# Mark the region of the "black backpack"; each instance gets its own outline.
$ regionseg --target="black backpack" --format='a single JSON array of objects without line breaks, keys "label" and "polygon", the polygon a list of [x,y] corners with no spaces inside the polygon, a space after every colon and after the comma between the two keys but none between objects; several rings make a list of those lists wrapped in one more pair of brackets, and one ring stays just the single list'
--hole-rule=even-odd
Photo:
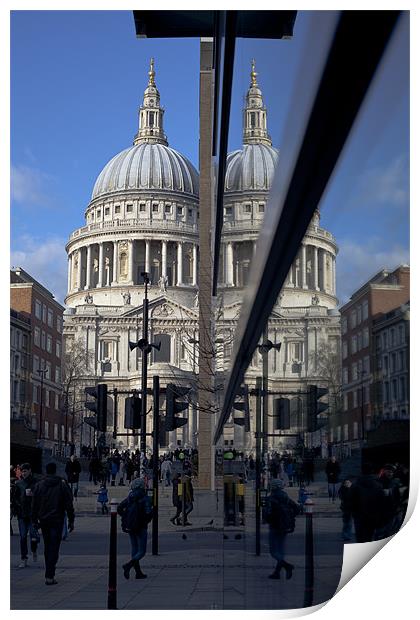
[{"label": "black backpack", "polygon": [[263,512],[263,518],[270,526],[283,533],[292,533],[295,528],[295,519],[298,509],[292,501],[288,497],[284,498],[272,497],[267,498],[267,502]]},{"label": "black backpack", "polygon": [[127,533],[137,533],[142,529],[144,529],[153,518],[153,510],[148,497],[145,496],[139,499],[135,499],[129,498],[120,504],[118,511],[121,516],[121,526],[123,531]]}]

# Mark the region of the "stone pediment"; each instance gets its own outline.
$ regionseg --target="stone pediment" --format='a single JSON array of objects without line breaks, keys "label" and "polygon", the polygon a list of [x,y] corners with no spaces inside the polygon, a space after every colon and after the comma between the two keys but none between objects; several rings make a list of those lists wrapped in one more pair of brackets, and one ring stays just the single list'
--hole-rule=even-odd
[{"label": "stone pediment", "polygon": [[[160,319],[183,320],[187,319],[198,320],[198,308],[197,310],[189,308],[163,295],[149,302],[149,318],[154,319]],[[127,318],[133,318],[137,317],[142,320],[143,314],[143,305],[129,309],[120,316]]]}]

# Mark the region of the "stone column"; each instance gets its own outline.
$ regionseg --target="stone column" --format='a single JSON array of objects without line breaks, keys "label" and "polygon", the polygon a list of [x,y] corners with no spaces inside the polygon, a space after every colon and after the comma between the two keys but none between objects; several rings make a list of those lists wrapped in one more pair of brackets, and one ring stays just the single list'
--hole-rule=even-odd
[{"label": "stone column", "polygon": [[103,285],[103,244],[102,242],[98,244],[99,248],[98,267],[98,280],[97,287],[102,287]]},{"label": "stone column", "polygon": [[334,256],[332,256],[332,292],[335,296],[336,292],[336,257]]},{"label": "stone column", "polygon": [[288,285],[292,287],[294,287],[293,276],[293,264],[292,264],[289,271],[289,278]]},{"label": "stone column", "polygon": [[118,242],[114,240],[113,245],[113,270],[111,286],[114,285],[114,286],[118,284]]},{"label": "stone column", "polygon": [[72,255],[73,254],[69,253],[68,258],[68,293],[72,292],[71,291],[71,285],[72,267]]},{"label": "stone column", "polygon": [[150,247],[151,243],[150,240],[146,239],[145,242],[145,271],[150,274]]},{"label": "stone column", "polygon": [[253,257],[255,257],[256,253],[257,246],[257,242],[255,241],[252,242],[253,248]]},{"label": "stone column", "polygon": [[77,290],[81,290],[82,265],[82,250],[80,247],[77,252],[78,253],[78,257],[77,276],[77,287],[76,285]]},{"label": "stone column", "polygon": [[92,246],[90,243],[87,247],[86,268],[86,282],[85,289],[89,289],[91,286],[91,262],[92,264],[91,256]]},{"label": "stone column", "polygon": [[183,281],[183,253],[182,242],[178,242],[177,247],[177,286],[178,286],[182,285]]},{"label": "stone column", "polygon": [[302,288],[307,289],[308,287],[307,283],[306,262],[306,245],[302,243],[301,252],[301,274]]},{"label": "stone column", "polygon": [[318,247],[314,246],[313,245],[314,255],[314,264],[313,268],[314,274],[314,286],[315,290],[319,291],[319,280],[318,253]]},{"label": "stone column", "polygon": [[227,286],[233,286],[234,283],[233,278],[234,265],[233,258],[233,243],[229,241],[226,245],[226,282]]},{"label": "stone column", "polygon": [[193,243],[193,247],[192,266],[192,286],[196,286],[197,284],[197,244]]},{"label": "stone column", "polygon": [[167,275],[167,242],[166,240],[162,240],[161,245],[161,274],[164,279]]},{"label": "stone column", "polygon": [[134,257],[133,244],[133,240],[128,240],[128,280],[127,284],[133,284],[133,267]]},{"label": "stone column", "polygon": [[327,254],[326,250],[322,250],[322,268],[323,272],[322,285],[322,289],[325,293],[327,289],[327,271],[326,264]]}]

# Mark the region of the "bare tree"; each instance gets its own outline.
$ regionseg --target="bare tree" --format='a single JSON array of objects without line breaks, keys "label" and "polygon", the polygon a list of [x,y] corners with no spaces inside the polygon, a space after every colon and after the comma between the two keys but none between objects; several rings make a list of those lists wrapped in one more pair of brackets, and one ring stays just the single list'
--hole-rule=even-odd
[{"label": "bare tree", "polygon": [[322,379],[329,391],[330,416],[341,413],[342,407],[342,393],[341,370],[341,351],[337,340],[333,343],[322,343],[316,351],[310,353],[309,360],[315,375]]}]

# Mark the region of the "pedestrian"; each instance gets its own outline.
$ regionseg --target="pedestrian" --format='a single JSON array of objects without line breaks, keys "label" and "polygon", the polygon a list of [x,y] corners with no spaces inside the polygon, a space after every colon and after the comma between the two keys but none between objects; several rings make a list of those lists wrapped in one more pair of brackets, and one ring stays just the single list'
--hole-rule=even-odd
[{"label": "pedestrian", "polygon": [[119,450],[115,450],[113,455],[111,459],[111,486],[115,486],[115,483],[116,477],[119,471],[120,467],[121,460],[118,451]]},{"label": "pedestrian", "polygon": [[101,463],[97,455],[95,453],[90,460],[89,465],[89,481],[92,482],[96,486],[101,476]]},{"label": "pedestrian", "polygon": [[106,486],[103,485],[99,488],[97,502],[100,505],[102,514],[108,514],[108,507],[107,505],[109,500],[108,496],[108,492]]},{"label": "pedestrian", "polygon": [[33,562],[37,562],[37,548],[40,541],[40,537],[38,531],[33,525],[31,510],[33,490],[38,481],[33,475],[30,463],[23,463],[21,466],[22,478],[16,482],[15,505],[16,514],[18,521],[20,539],[21,561],[18,568],[26,568],[28,559],[28,544],[27,539],[29,534]]},{"label": "pedestrian", "polygon": [[172,501],[173,505],[176,509],[176,515],[169,520],[175,525],[181,525],[180,516],[182,509],[182,492],[180,492],[181,479],[180,474],[176,472],[173,477],[172,484],[173,489],[172,494]]},{"label": "pedestrian", "polygon": [[325,469],[326,477],[327,475],[328,491],[329,501],[335,502],[337,494],[338,487],[339,477],[341,470],[339,463],[337,461],[335,456],[332,456],[327,462]]},{"label": "pedestrian", "polygon": [[68,516],[68,528],[70,532],[74,530],[74,521],[75,517],[71,490],[66,482],[60,477],[56,475],[56,464],[52,462],[46,465],[46,476],[36,484],[33,490],[32,505],[32,518],[34,526],[40,526],[44,541],[45,571],[45,585],[56,585],[55,572],[62,537],[64,518]]},{"label": "pedestrian", "polygon": [[384,495],[382,487],[371,463],[364,463],[362,466],[362,475],[352,484],[350,496],[351,510],[354,522],[356,542],[371,542],[374,537],[375,530],[384,525],[383,504]]},{"label": "pedestrian", "polygon": [[269,575],[270,579],[280,579],[281,568],[285,569],[287,581],[292,577],[294,566],[285,560],[285,548],[287,535],[295,530],[295,519],[299,512],[299,507],[287,494],[284,490],[285,483],[283,479],[278,478],[271,481],[271,492],[266,501],[263,511],[263,518],[269,526],[269,548],[271,556],[276,560],[276,565],[273,573]]},{"label": "pedestrian", "polygon": [[67,462],[65,467],[65,471],[67,478],[68,483],[72,492],[73,497],[77,500],[79,482],[79,478],[81,471],[81,466],[75,454],[72,454]]},{"label": "pedestrian", "polygon": [[338,496],[341,501],[340,508],[342,512],[342,535],[343,541],[348,542],[352,540],[352,530],[353,522],[352,513],[351,490],[352,483],[350,479],[345,479],[342,483],[338,491]]},{"label": "pedestrian", "polygon": [[382,487],[384,496],[383,499],[383,518],[384,524],[375,530],[374,540],[380,540],[391,536],[397,532],[399,528],[399,520],[397,516],[400,510],[400,482],[395,477],[396,467],[391,464],[386,464],[380,472],[378,480]]},{"label": "pedestrian", "polygon": [[166,459],[162,462],[161,468],[162,478],[165,482],[165,486],[171,486],[172,470],[172,465],[170,461]]},{"label": "pedestrian", "polygon": [[148,523],[153,519],[153,508],[144,486],[144,481],[140,478],[136,478],[130,485],[130,492],[127,498],[120,503],[117,510],[121,517],[121,524],[123,531],[129,534],[131,547],[131,560],[122,566],[125,579],[129,579],[131,568],[135,568],[135,579],[143,579],[147,577],[142,571],[139,563],[146,553],[147,543],[147,531]]},{"label": "pedestrian", "polygon": [[187,520],[188,515],[192,512],[193,508],[194,496],[194,492],[192,482],[192,477],[191,470],[188,470],[184,476],[184,490],[185,496],[183,517],[183,521],[184,525],[193,525]]},{"label": "pedestrian", "polygon": [[15,475],[15,469],[12,464],[10,467],[10,535],[13,536],[14,534],[13,530],[12,521],[13,517],[17,515],[16,498],[16,484],[17,479]]}]

